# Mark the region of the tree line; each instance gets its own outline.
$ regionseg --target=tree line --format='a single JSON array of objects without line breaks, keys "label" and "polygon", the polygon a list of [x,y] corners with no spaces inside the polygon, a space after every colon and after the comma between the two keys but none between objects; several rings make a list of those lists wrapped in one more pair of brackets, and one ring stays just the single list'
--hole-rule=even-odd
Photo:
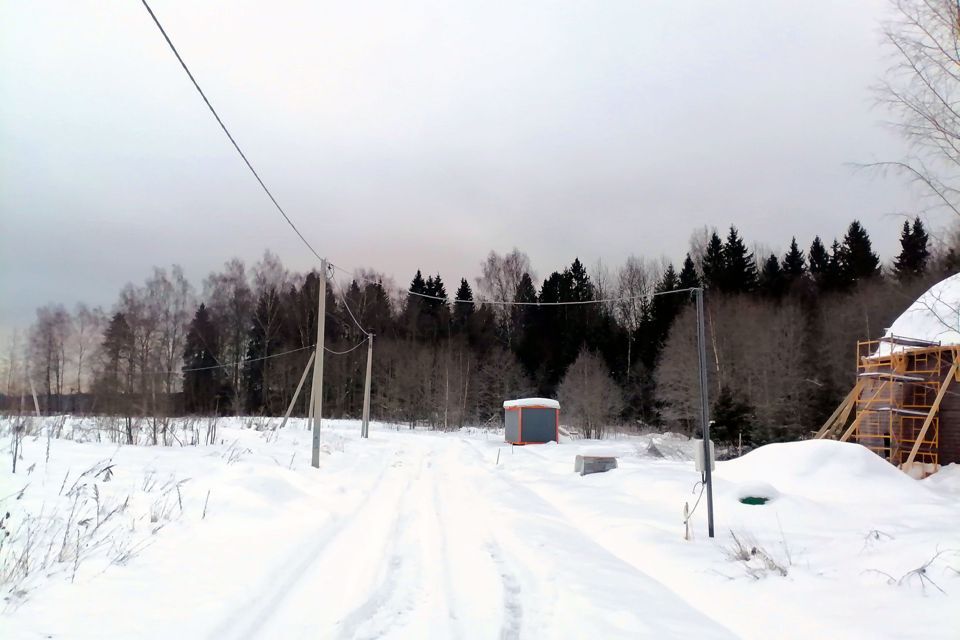
[{"label": "tree line", "polygon": [[[828,245],[816,236],[805,252],[794,237],[783,255],[749,247],[736,228],[696,232],[680,265],[632,257],[614,271],[599,263],[588,268],[579,259],[539,280],[527,256],[518,249],[504,255],[490,252],[473,284],[461,277],[451,297],[441,275],[417,272],[404,288],[369,270],[348,281],[327,280],[323,412],[332,417],[358,417],[362,408],[365,362],[364,331],[375,334],[371,408],[374,417],[441,428],[500,422],[502,400],[534,394],[561,399],[564,422],[594,436],[612,424],[663,428],[691,434],[698,428],[699,386],[694,313],[688,289],[703,286],[706,291],[709,385],[715,430],[721,441],[763,442],[802,436],[829,414],[853,383],[855,340],[877,336],[929,284],[958,268],[953,250],[935,252],[920,218],[903,224],[899,254],[884,268],[863,225],[853,220],[843,238]],[[6,406],[17,406],[33,383],[45,411],[81,410],[127,416],[131,430],[136,416],[191,414],[281,414],[289,402],[316,340],[320,274],[291,272],[269,251],[251,267],[235,258],[205,279],[198,293],[178,267],[156,269],[142,285],[126,285],[109,313],[80,304],[72,314],[58,304],[42,307],[23,344],[14,339],[6,355]],[[306,393],[294,410],[306,414]]]}]

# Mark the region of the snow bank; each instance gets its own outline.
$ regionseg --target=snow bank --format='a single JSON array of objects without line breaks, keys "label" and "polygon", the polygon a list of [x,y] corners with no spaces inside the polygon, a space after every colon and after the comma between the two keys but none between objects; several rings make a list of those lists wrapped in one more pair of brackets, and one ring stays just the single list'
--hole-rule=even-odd
[{"label": "snow bank", "polygon": [[960,344],[960,272],[934,285],[912,304],[904,313],[899,316],[885,333],[885,337],[897,336],[952,345]]},{"label": "snow bank", "polygon": [[956,463],[952,463],[943,467],[936,473],[929,476],[923,480],[923,484],[942,492],[951,493],[960,495],[960,464]]},{"label": "snow bank", "polygon": [[866,496],[881,500],[920,500],[928,494],[925,487],[859,444],[825,440],[808,440],[798,442],[770,444],[758,448],[737,459],[719,463],[717,473],[719,478],[740,484],[760,482],[769,483],[785,492],[803,495],[858,500]]},{"label": "snow bank", "polygon": [[561,408],[559,402],[556,400],[544,398],[526,398],[522,399],[504,401],[503,406],[504,408],[531,407],[543,407],[557,409]]}]

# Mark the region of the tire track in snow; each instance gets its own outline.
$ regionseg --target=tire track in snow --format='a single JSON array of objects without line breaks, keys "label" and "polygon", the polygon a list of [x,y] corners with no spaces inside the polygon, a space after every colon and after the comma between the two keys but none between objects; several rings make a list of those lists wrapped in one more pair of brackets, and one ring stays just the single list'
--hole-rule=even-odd
[{"label": "tire track in snow", "polygon": [[496,542],[490,541],[487,546],[487,551],[498,569],[503,585],[503,596],[504,618],[500,632],[500,640],[515,640],[519,638],[523,620],[523,610],[521,596],[521,587],[516,577],[507,567],[503,559],[502,552]]},{"label": "tire track in snow", "polygon": [[394,631],[403,626],[406,620],[414,613],[416,589],[421,573],[422,555],[414,550],[416,546],[413,542],[420,532],[417,520],[417,511],[414,499],[423,480],[424,465],[429,466],[430,452],[420,460],[415,477],[409,478],[399,503],[393,528],[389,535],[389,560],[377,585],[369,597],[357,606],[340,621],[337,637],[345,640],[357,638],[378,638],[390,631]]},{"label": "tire track in snow", "polygon": [[[476,474],[470,477],[478,494],[487,499],[490,516],[498,516],[490,526],[503,554],[502,563],[520,570],[519,585],[533,589],[524,596],[524,603],[535,603],[536,611],[525,611],[520,636],[528,630],[540,637],[674,637],[678,629],[688,629],[690,634],[703,638],[736,638],[730,630],[688,603],[677,594],[597,541],[552,504],[527,486],[503,473],[494,472],[483,476],[483,485],[479,484]],[[483,453],[474,442],[463,440],[474,461],[489,467]]]},{"label": "tire track in snow", "polygon": [[286,599],[295,591],[306,578],[314,574],[316,567],[323,559],[329,545],[355,523],[362,514],[376,508],[389,485],[385,481],[397,474],[391,473],[396,467],[388,467],[379,473],[356,508],[314,532],[301,537],[291,553],[280,563],[274,571],[252,586],[253,595],[242,604],[231,611],[209,636],[211,640],[227,638],[254,638],[274,620],[278,610]]}]

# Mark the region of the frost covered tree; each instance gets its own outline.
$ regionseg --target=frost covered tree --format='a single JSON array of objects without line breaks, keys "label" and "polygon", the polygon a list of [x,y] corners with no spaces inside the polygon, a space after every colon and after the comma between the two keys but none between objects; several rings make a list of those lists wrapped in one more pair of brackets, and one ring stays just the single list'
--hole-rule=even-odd
[{"label": "frost covered tree", "polygon": [[619,415],[624,406],[624,398],[621,389],[611,377],[603,359],[595,354],[583,349],[567,370],[558,388],[557,394],[563,408],[565,419],[580,429],[587,438],[599,438]]},{"label": "frost covered tree", "polygon": [[68,341],[70,337],[71,329],[70,316],[62,305],[47,305],[37,310],[35,322],[31,328],[29,340],[30,374],[36,380],[37,390],[45,395],[45,410],[63,410],[61,401],[64,390],[66,374]]},{"label": "frost covered tree", "polygon": [[255,299],[248,278],[244,261],[235,258],[228,261],[220,272],[212,272],[204,282],[204,297],[209,303],[211,321],[217,325],[222,341],[222,355],[225,362],[233,363],[226,371],[229,385],[232,408],[235,415],[239,415],[243,408],[242,367],[240,363],[246,355],[249,325],[253,314]]},{"label": "frost covered tree", "polygon": [[940,206],[960,216],[960,116],[955,99],[960,91],[960,6],[955,0],[893,0],[894,15],[884,28],[884,35],[894,63],[876,90],[878,97],[894,116],[896,128],[910,144],[911,153],[907,157],[873,165],[894,169],[925,189]]}]

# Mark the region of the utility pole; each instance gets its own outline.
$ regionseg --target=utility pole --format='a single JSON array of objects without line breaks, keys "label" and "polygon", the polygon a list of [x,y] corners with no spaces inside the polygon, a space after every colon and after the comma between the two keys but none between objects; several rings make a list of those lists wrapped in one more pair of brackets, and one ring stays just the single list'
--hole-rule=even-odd
[{"label": "utility pole", "polygon": [[284,428],[294,407],[316,356],[316,352],[312,352],[310,356],[291,400],[285,413],[280,429]]},{"label": "utility pole", "polygon": [[361,438],[369,438],[369,421],[370,405],[371,383],[372,359],[373,335],[371,332],[368,336],[368,345],[366,367],[366,373],[364,391]]},{"label": "utility pole", "polygon": [[325,320],[325,309],[327,266],[327,261],[323,258],[321,265],[317,327],[316,354],[314,361],[314,367],[312,385],[312,401],[313,407],[312,430],[312,463],[313,468],[319,468],[320,438],[320,433],[322,410],[322,388]]},{"label": "utility pole", "polygon": [[709,408],[708,397],[707,364],[705,338],[705,319],[704,312],[703,287],[695,288],[697,316],[697,334],[699,363],[702,431],[704,454],[704,482],[707,498],[708,536],[714,538],[714,527],[711,460]]}]

